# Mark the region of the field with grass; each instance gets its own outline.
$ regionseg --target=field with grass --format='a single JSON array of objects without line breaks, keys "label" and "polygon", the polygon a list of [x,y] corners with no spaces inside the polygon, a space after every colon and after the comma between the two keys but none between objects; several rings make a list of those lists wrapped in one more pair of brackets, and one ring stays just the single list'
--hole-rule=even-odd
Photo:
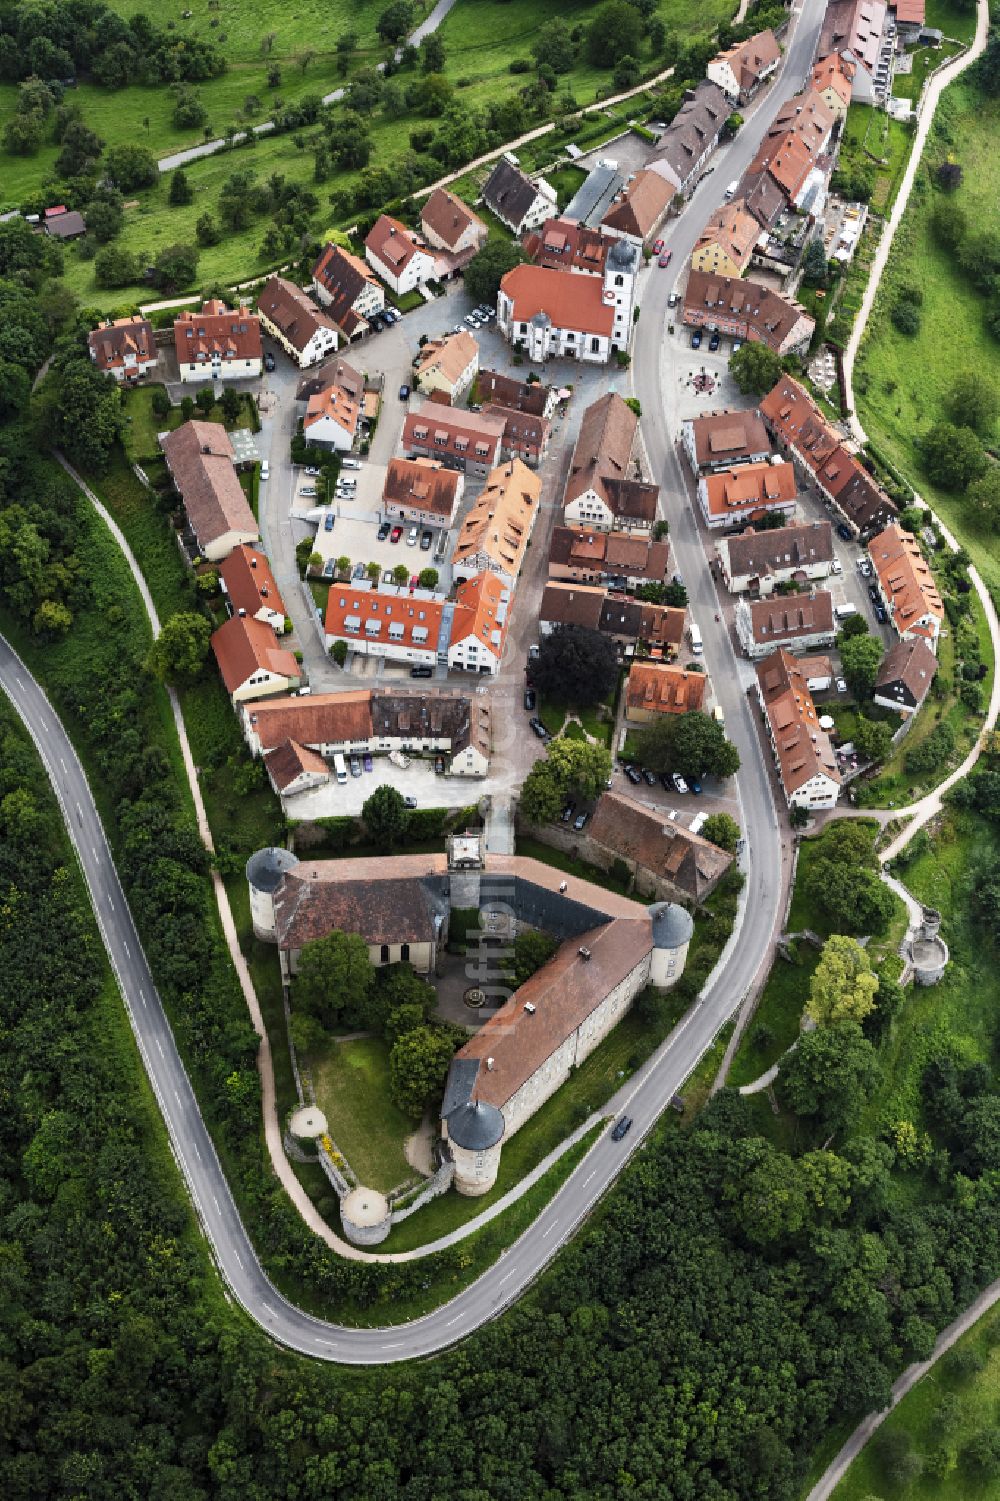
[{"label": "field with grass", "polygon": [[392,1103],[389,1088],[389,1047],[383,1040],[374,1037],[331,1044],[325,1056],[308,1063],[318,1105],[327,1116],[330,1134],[362,1184],[387,1192],[414,1175],[403,1153],[404,1139],[412,1133],[415,1124]]},{"label": "field with grass", "polygon": [[871,211],[886,216],[891,209],[908,159],[912,142],[912,130],[871,106],[852,103],[847,116],[838,166],[841,170],[866,169],[874,166],[876,170],[875,190],[871,200]]},{"label": "field with grass", "polygon": [[[939,106],[921,170],[895,240],[888,265],[859,354],[854,377],[857,411],[872,441],[909,477],[965,544],[991,590],[1000,592],[1000,554],[994,530],[971,513],[961,494],[940,490],[929,482],[920,462],[919,439],[944,413],[944,397],[959,374],[973,370],[1000,387],[1000,344],[988,334],[984,320],[986,300],[971,287],[948,253],[933,242],[929,217],[940,196],[927,171],[949,154],[963,169],[963,180],[951,200],[973,227],[994,224],[1000,191],[1000,156],[995,149],[1000,125],[1000,100],[984,100],[971,85],[962,81],[946,91]],[[899,287],[917,285],[923,294],[918,334],[906,337],[893,326],[890,314]],[[1000,439],[1000,431],[992,434],[994,447]]]},{"label": "field with grass", "polygon": [[[991,1310],[933,1368],[883,1423],[873,1441],[863,1450],[833,1494],[833,1501],[872,1501],[876,1495],[886,1501],[996,1501],[998,1481],[985,1475],[965,1452],[970,1441],[985,1430],[993,1434],[1000,1400],[1000,1315]],[[902,1484],[895,1476],[900,1455],[915,1454],[920,1465],[914,1479]]]}]

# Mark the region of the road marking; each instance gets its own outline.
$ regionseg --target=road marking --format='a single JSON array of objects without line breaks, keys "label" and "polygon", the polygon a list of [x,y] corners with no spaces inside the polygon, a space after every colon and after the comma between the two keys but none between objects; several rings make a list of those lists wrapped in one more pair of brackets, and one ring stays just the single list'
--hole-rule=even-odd
[{"label": "road marking", "polygon": [[593,1170],[584,1181],[582,1186],[586,1187],[596,1174],[596,1170]]},{"label": "road marking", "polygon": [[554,1220],[550,1226],[546,1230],[542,1232],[542,1238],[546,1238],[556,1227],[558,1221]]},{"label": "road marking", "polygon": [[[60,755],[60,764],[64,773],[68,774],[66,764],[64,759]],[[79,803],[78,805],[77,805],[79,810]]]},{"label": "road marking", "polygon": [[174,1097],[180,1109],[181,1103],[180,1097],[176,1089],[173,1090]]},{"label": "road marking", "polygon": [[234,1247],[234,1254],[241,1269],[241,1271],[245,1271],[245,1268],[239,1253]]},{"label": "road marking", "polygon": [[219,1204],[218,1198],[213,1194],[213,1201],[215,1205],[217,1212],[221,1215],[221,1208]]},{"label": "road marking", "polygon": [[157,1037],[157,1047],[161,1057],[165,1056],[164,1054],[161,1040]]},{"label": "road marking", "polygon": [[19,675],[15,674],[16,680],[19,686],[23,691],[24,687],[24,684]]},{"label": "road marking", "polygon": [[123,938],[123,945],[126,956],[130,957],[130,951],[127,943]]},{"label": "road marking", "polygon": [[384,1349],[387,1350],[399,1348],[402,1342],[391,1342],[383,1346]]},{"label": "road marking", "polygon": [[194,1147],[195,1154],[199,1162],[202,1160],[201,1157],[200,1150],[195,1142]]},{"label": "road marking", "polygon": [[460,1321],[461,1315],[454,1316],[454,1318],[447,1322],[445,1327],[450,1328],[456,1323]]},{"label": "road marking", "polygon": [[516,1269],[513,1269],[502,1278],[498,1284],[498,1286],[502,1286],[511,1278],[516,1275]]}]

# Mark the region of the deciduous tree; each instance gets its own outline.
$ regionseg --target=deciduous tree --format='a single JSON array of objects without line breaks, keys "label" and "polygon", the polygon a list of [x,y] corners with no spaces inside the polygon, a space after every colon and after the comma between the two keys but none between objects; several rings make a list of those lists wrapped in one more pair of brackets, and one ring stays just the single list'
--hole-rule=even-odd
[{"label": "deciduous tree", "polygon": [[854,939],[843,935],[833,935],[826,941],[819,962],[810,982],[809,1000],[805,1008],[807,1016],[820,1027],[846,1021],[861,1023],[874,1010],[879,981],[864,950]]},{"label": "deciduous tree", "polygon": [[609,639],[595,630],[576,625],[562,625],[543,638],[540,644],[538,657],[531,667],[532,679],[543,699],[557,703],[585,707],[606,700],[617,680],[618,670],[615,648]]},{"label": "deciduous tree", "polygon": [[419,1119],[428,1106],[436,1104],[441,1098],[454,1050],[454,1044],[450,1035],[439,1027],[421,1026],[401,1035],[392,1047],[389,1060],[391,1096],[395,1105],[412,1119]]},{"label": "deciduous tree", "polygon": [[388,784],[380,784],[365,801],[362,808],[362,817],[371,839],[380,848],[387,852],[404,839],[409,821],[409,811],[406,807],[403,796],[397,789]]},{"label": "deciduous tree", "polygon": [[211,624],[202,614],[180,611],[171,616],[164,624],[147,657],[147,669],[162,682],[192,682],[201,672],[207,658],[211,634]]}]

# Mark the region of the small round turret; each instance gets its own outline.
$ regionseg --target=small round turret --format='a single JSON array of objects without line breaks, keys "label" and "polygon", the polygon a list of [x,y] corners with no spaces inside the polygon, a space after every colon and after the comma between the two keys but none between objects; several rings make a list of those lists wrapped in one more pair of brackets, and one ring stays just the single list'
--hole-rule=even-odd
[{"label": "small round turret", "polygon": [[290,850],[278,847],[268,847],[255,852],[248,861],[245,870],[248,882],[253,925],[255,936],[259,939],[272,942],[276,941],[276,931],[274,909],[274,896],[287,872],[295,868],[300,861]]},{"label": "small round turret", "polygon": [[663,989],[672,988],[683,974],[689,944],[694,931],[693,919],[686,909],[676,903],[660,902],[649,906],[648,911],[652,924],[653,945],[649,977],[651,985]]}]

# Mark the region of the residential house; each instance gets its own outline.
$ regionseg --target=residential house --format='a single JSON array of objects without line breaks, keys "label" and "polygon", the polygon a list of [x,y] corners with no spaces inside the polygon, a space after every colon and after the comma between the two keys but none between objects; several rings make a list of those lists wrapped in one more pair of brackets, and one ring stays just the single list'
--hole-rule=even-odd
[{"label": "residential house", "polygon": [[414,386],[426,394],[438,392],[446,396],[451,404],[457,404],[471,387],[478,373],[479,363],[479,345],[470,333],[463,331],[437,339],[428,340],[418,351],[414,360]]},{"label": "residential house", "polygon": [[761,176],[767,176],[783,200],[782,209],[804,207],[807,195],[817,181],[826,181],[821,172],[818,179],[812,175],[818,171],[817,157],[805,140],[792,129],[776,137],[765,136],[747,173],[748,184],[755,184]]},{"label": "residential house", "polygon": [[493,402],[487,402],[483,408],[484,414],[502,421],[504,425],[501,441],[501,456],[505,459],[518,459],[532,467],[537,467],[546,452],[550,436],[550,426],[546,419],[530,413],[508,408]]},{"label": "residential house", "polygon": [[[743,210],[752,215],[763,232],[774,230],[788,206],[786,196],[778,182],[771,176],[766,164],[754,163],[740,181],[738,201]],[[755,250],[759,250],[760,240]]]},{"label": "residential house", "polygon": [[210,562],[221,562],[238,546],[258,543],[258,526],[240,484],[233,462],[233,448],[225,429],[218,423],[191,420],[162,438],[161,445],[170,475],[183,503],[188,522],[200,553]]},{"label": "residential house", "polygon": [[558,404],[556,388],[537,381],[523,382],[513,377],[490,370],[479,369],[475,386],[476,400],[481,403],[495,405],[504,409],[522,412],[551,421]]},{"label": "residential house", "polygon": [[670,126],[660,137],[648,167],[670,181],[679,192],[688,195],[717,145],[732,108],[724,92],[714,83],[707,79],[701,82],[682,105]]},{"label": "residential house", "polygon": [[829,809],[836,806],[841,784],[841,776],[828,734],[821,728],[803,664],[788,652],[780,648],[756,664],[757,693],[779,778],[789,807],[802,807],[809,811]]},{"label": "residential house", "polygon": [[745,104],[754,96],[765,81],[774,74],[780,64],[781,50],[772,30],[767,29],[731,46],[718,54],[707,64],[706,73],[709,80],[720,88],[733,103]]},{"label": "residential house", "polygon": [[373,735],[371,708],[372,692],[367,689],[350,689],[341,692],[273,700],[245,706],[241,711],[242,729],[251,755],[267,757],[290,740],[319,754],[326,760],[331,760],[335,753],[356,754],[372,749]]},{"label": "residential house", "polygon": [[236,613],[212,633],[211,645],[227,690],[234,705],[280,694],[285,694],[298,687],[301,675],[299,666],[292,652],[278,645],[271,625],[251,617]]},{"label": "residential house", "polygon": [[934,651],[945,618],[943,604],[932,572],[915,537],[896,523],[891,523],[868,543],[879,591],[894,629],[901,639],[922,639]]},{"label": "residential house", "polygon": [[564,219],[578,222],[583,226],[595,228],[599,225],[603,216],[625,183],[615,161],[600,159],[589,171],[563,212]]},{"label": "residential house", "polygon": [[715,412],[682,423],[681,441],[694,475],[735,467],[739,464],[766,462],[771,450],[766,428],[759,412],[746,409]]},{"label": "residential house", "polygon": [[602,587],[572,585],[549,581],[544,588],[539,610],[539,630],[542,637],[548,636],[561,626],[574,626],[596,631],[599,627],[606,591]]},{"label": "residential house", "polygon": [[570,625],[598,631],[614,642],[628,656],[640,641],[657,658],[675,657],[683,640],[685,613],[683,609],[648,603],[623,594],[609,592],[599,587],[550,581],[545,586],[539,611],[539,630],[545,637],[561,626]]},{"label": "residential house", "polygon": [[795,136],[805,144],[813,160],[828,152],[837,118],[836,112],[830,109],[819,92],[809,87],[790,98],[777,109],[768,126],[764,139],[780,147],[789,135]]},{"label": "residential house", "polygon": [[702,710],[708,681],[703,672],[687,671],[674,666],[634,660],[629,672],[625,688],[625,711],[627,719],[641,723],[652,722],[664,714],[679,715]]},{"label": "residential house", "polygon": [[688,326],[709,328],[743,341],[763,343],[780,355],[806,354],[815,328],[815,320],[797,303],[766,287],[749,280],[692,270],[684,293],[683,322]]},{"label": "residential house", "polygon": [[738,638],[747,656],[754,660],[767,655],[779,647],[809,652],[833,645],[836,634],[832,595],[827,591],[816,591],[809,594],[756,600],[738,599],[735,612],[735,625]]},{"label": "residential house", "polygon": [[837,51],[819,59],[813,67],[811,78],[811,87],[823,100],[829,110],[842,122],[846,119],[852,98],[853,82],[857,64]]},{"label": "residential house", "polygon": [[420,238],[399,221],[382,213],[365,239],[365,258],[375,272],[398,297],[416,289],[434,276],[434,258]]},{"label": "residential house", "polygon": [[853,98],[858,103],[875,104],[883,100],[889,81],[889,69],[885,54],[887,42],[887,7],[879,0],[830,0],[824,18],[817,49],[817,56],[823,58],[837,52],[856,67],[852,82]]},{"label": "residential house", "polygon": [[157,352],[151,323],[147,319],[137,316],[130,316],[107,322],[88,334],[88,346],[91,359],[102,373],[112,374],[119,383],[130,384],[140,380],[157,366]]},{"label": "residential house", "polygon": [[895,710],[905,717],[915,714],[922,706],[932,683],[938,667],[937,659],[928,644],[918,636],[901,638],[890,649],[881,662],[876,678],[873,697],[877,705]]},{"label": "residential house", "polygon": [[303,433],[308,443],[330,451],[349,453],[354,445],[362,413],[363,393],[363,378],[350,367],[342,366],[335,373],[334,380],[309,397],[303,419]]},{"label": "residential house", "polygon": [[578,858],[607,871],[615,861],[623,861],[630,869],[637,894],[648,898],[699,904],[705,902],[733,862],[735,858],[658,809],[646,806],[619,792],[603,792],[582,835],[567,835]]},{"label": "residential house", "polygon": [[286,609],[266,555],[257,548],[246,544],[235,547],[219,568],[219,577],[231,614],[263,622],[280,634],[285,630]]},{"label": "residential house", "polygon": [[447,663],[449,670],[462,670],[495,676],[499,671],[505,642],[512,591],[496,573],[484,572],[461,581],[456,589],[454,609],[450,625],[450,638],[447,644]]},{"label": "residential house", "polygon": [[259,318],[250,312],[248,305],[241,303],[237,309],[230,309],[219,298],[206,301],[200,311],[184,310],[175,317],[173,328],[174,344],[181,383],[255,378],[261,375],[263,355]]},{"label": "residential house", "polygon": [[494,573],[508,588],[513,589],[522,565],[539,509],[541,480],[516,458],[492,471],[481,494],[462,522],[451,561],[454,580],[470,579],[480,572]]},{"label": "residential house", "polygon": [[430,457],[438,460],[447,467],[484,478],[498,464],[505,423],[501,418],[457,408],[451,408],[431,402],[417,410],[408,412],[403,425],[402,446],[409,457]]},{"label": "residential house", "polygon": [[669,179],[654,171],[643,169],[631,176],[605,213],[601,223],[603,234],[620,236],[639,246],[648,244],[662,225],[677,189]]},{"label": "residential house", "polygon": [[385,307],[385,295],[383,287],[364,261],[341,246],[327,243],[313,269],[312,284],[315,293],[341,338],[349,343],[370,332],[370,317]]},{"label": "residential house", "polygon": [[748,530],[740,535],[720,539],[715,545],[722,577],[730,593],[754,593],[766,598],[780,585],[789,584],[802,585],[826,579],[831,573],[835,556],[831,523],[818,521],[759,531]]},{"label": "residential house", "polygon": [[423,237],[427,245],[443,253],[445,260],[453,259],[456,265],[465,264],[481,248],[488,236],[488,226],[458,197],[446,188],[435,188],[421,207],[421,225]]},{"label": "residential house", "polygon": [[318,753],[290,739],[286,739],[276,748],[265,755],[264,764],[272,789],[279,798],[290,799],[301,793],[311,791],[328,783],[330,779],[330,768]]},{"label": "residential house", "polygon": [[338,349],[338,332],[330,316],[316,306],[302,289],[281,277],[272,275],[265,284],[258,297],[258,311],[263,327],[282,347],[296,365],[303,368],[316,364]]},{"label": "residential house", "polygon": [[488,697],[447,692],[426,695],[387,691],[372,694],[372,753],[387,754],[393,751],[442,754],[448,757],[447,775],[485,777],[489,769],[492,741],[491,709]]},{"label": "residential house", "polygon": [[698,239],[691,257],[692,272],[703,272],[726,277],[740,277],[749,264],[753,250],[761,231],[756,219],[738,201],[721,206],[709,220]]},{"label": "residential house", "polygon": [[385,519],[429,527],[450,528],[464,491],[464,475],[452,469],[445,468],[437,459],[419,458],[415,460],[391,459],[387,467],[383,490],[382,508]]},{"label": "residential house", "polygon": [[697,482],[697,497],[707,525],[712,529],[722,529],[736,525],[744,525],[763,516],[777,513],[789,521],[794,514],[798,490],[793,463],[780,461],[749,464],[701,475]]},{"label": "residential house", "polygon": [[558,211],[556,191],[543,179],[531,180],[520,168],[515,157],[505,153],[496,163],[482,190],[482,200],[493,214],[518,238],[539,225]]},{"label": "residential house", "polygon": [[337,640],[344,640],[355,654],[415,665],[436,667],[445,609],[444,599],[423,590],[409,592],[404,586],[382,585],[372,589],[334,582],[329,590],[325,618],[325,636],[328,650]]},{"label": "residential house", "polygon": [[668,574],[670,549],[668,541],[654,541],[647,535],[616,531],[586,531],[557,525],[553,530],[548,561],[548,576],[551,581],[589,584],[612,588],[620,592],[631,590],[643,583],[665,583]]},{"label": "residential house", "polygon": [[593,530],[649,531],[656,518],[659,487],[628,477],[638,426],[638,417],[619,394],[612,392],[598,399],[584,412],[565,487],[563,518],[565,525]]},{"label": "residential house", "polygon": [[778,444],[795,464],[801,479],[823,499],[857,534],[868,534],[885,526],[896,515],[896,507],[878,486],[801,385],[789,377],[783,377],[760,403],[760,415]]},{"label": "residential house", "polygon": [[902,42],[917,43],[925,26],[926,14],[925,0],[888,0],[888,7],[895,21],[897,34]]}]

